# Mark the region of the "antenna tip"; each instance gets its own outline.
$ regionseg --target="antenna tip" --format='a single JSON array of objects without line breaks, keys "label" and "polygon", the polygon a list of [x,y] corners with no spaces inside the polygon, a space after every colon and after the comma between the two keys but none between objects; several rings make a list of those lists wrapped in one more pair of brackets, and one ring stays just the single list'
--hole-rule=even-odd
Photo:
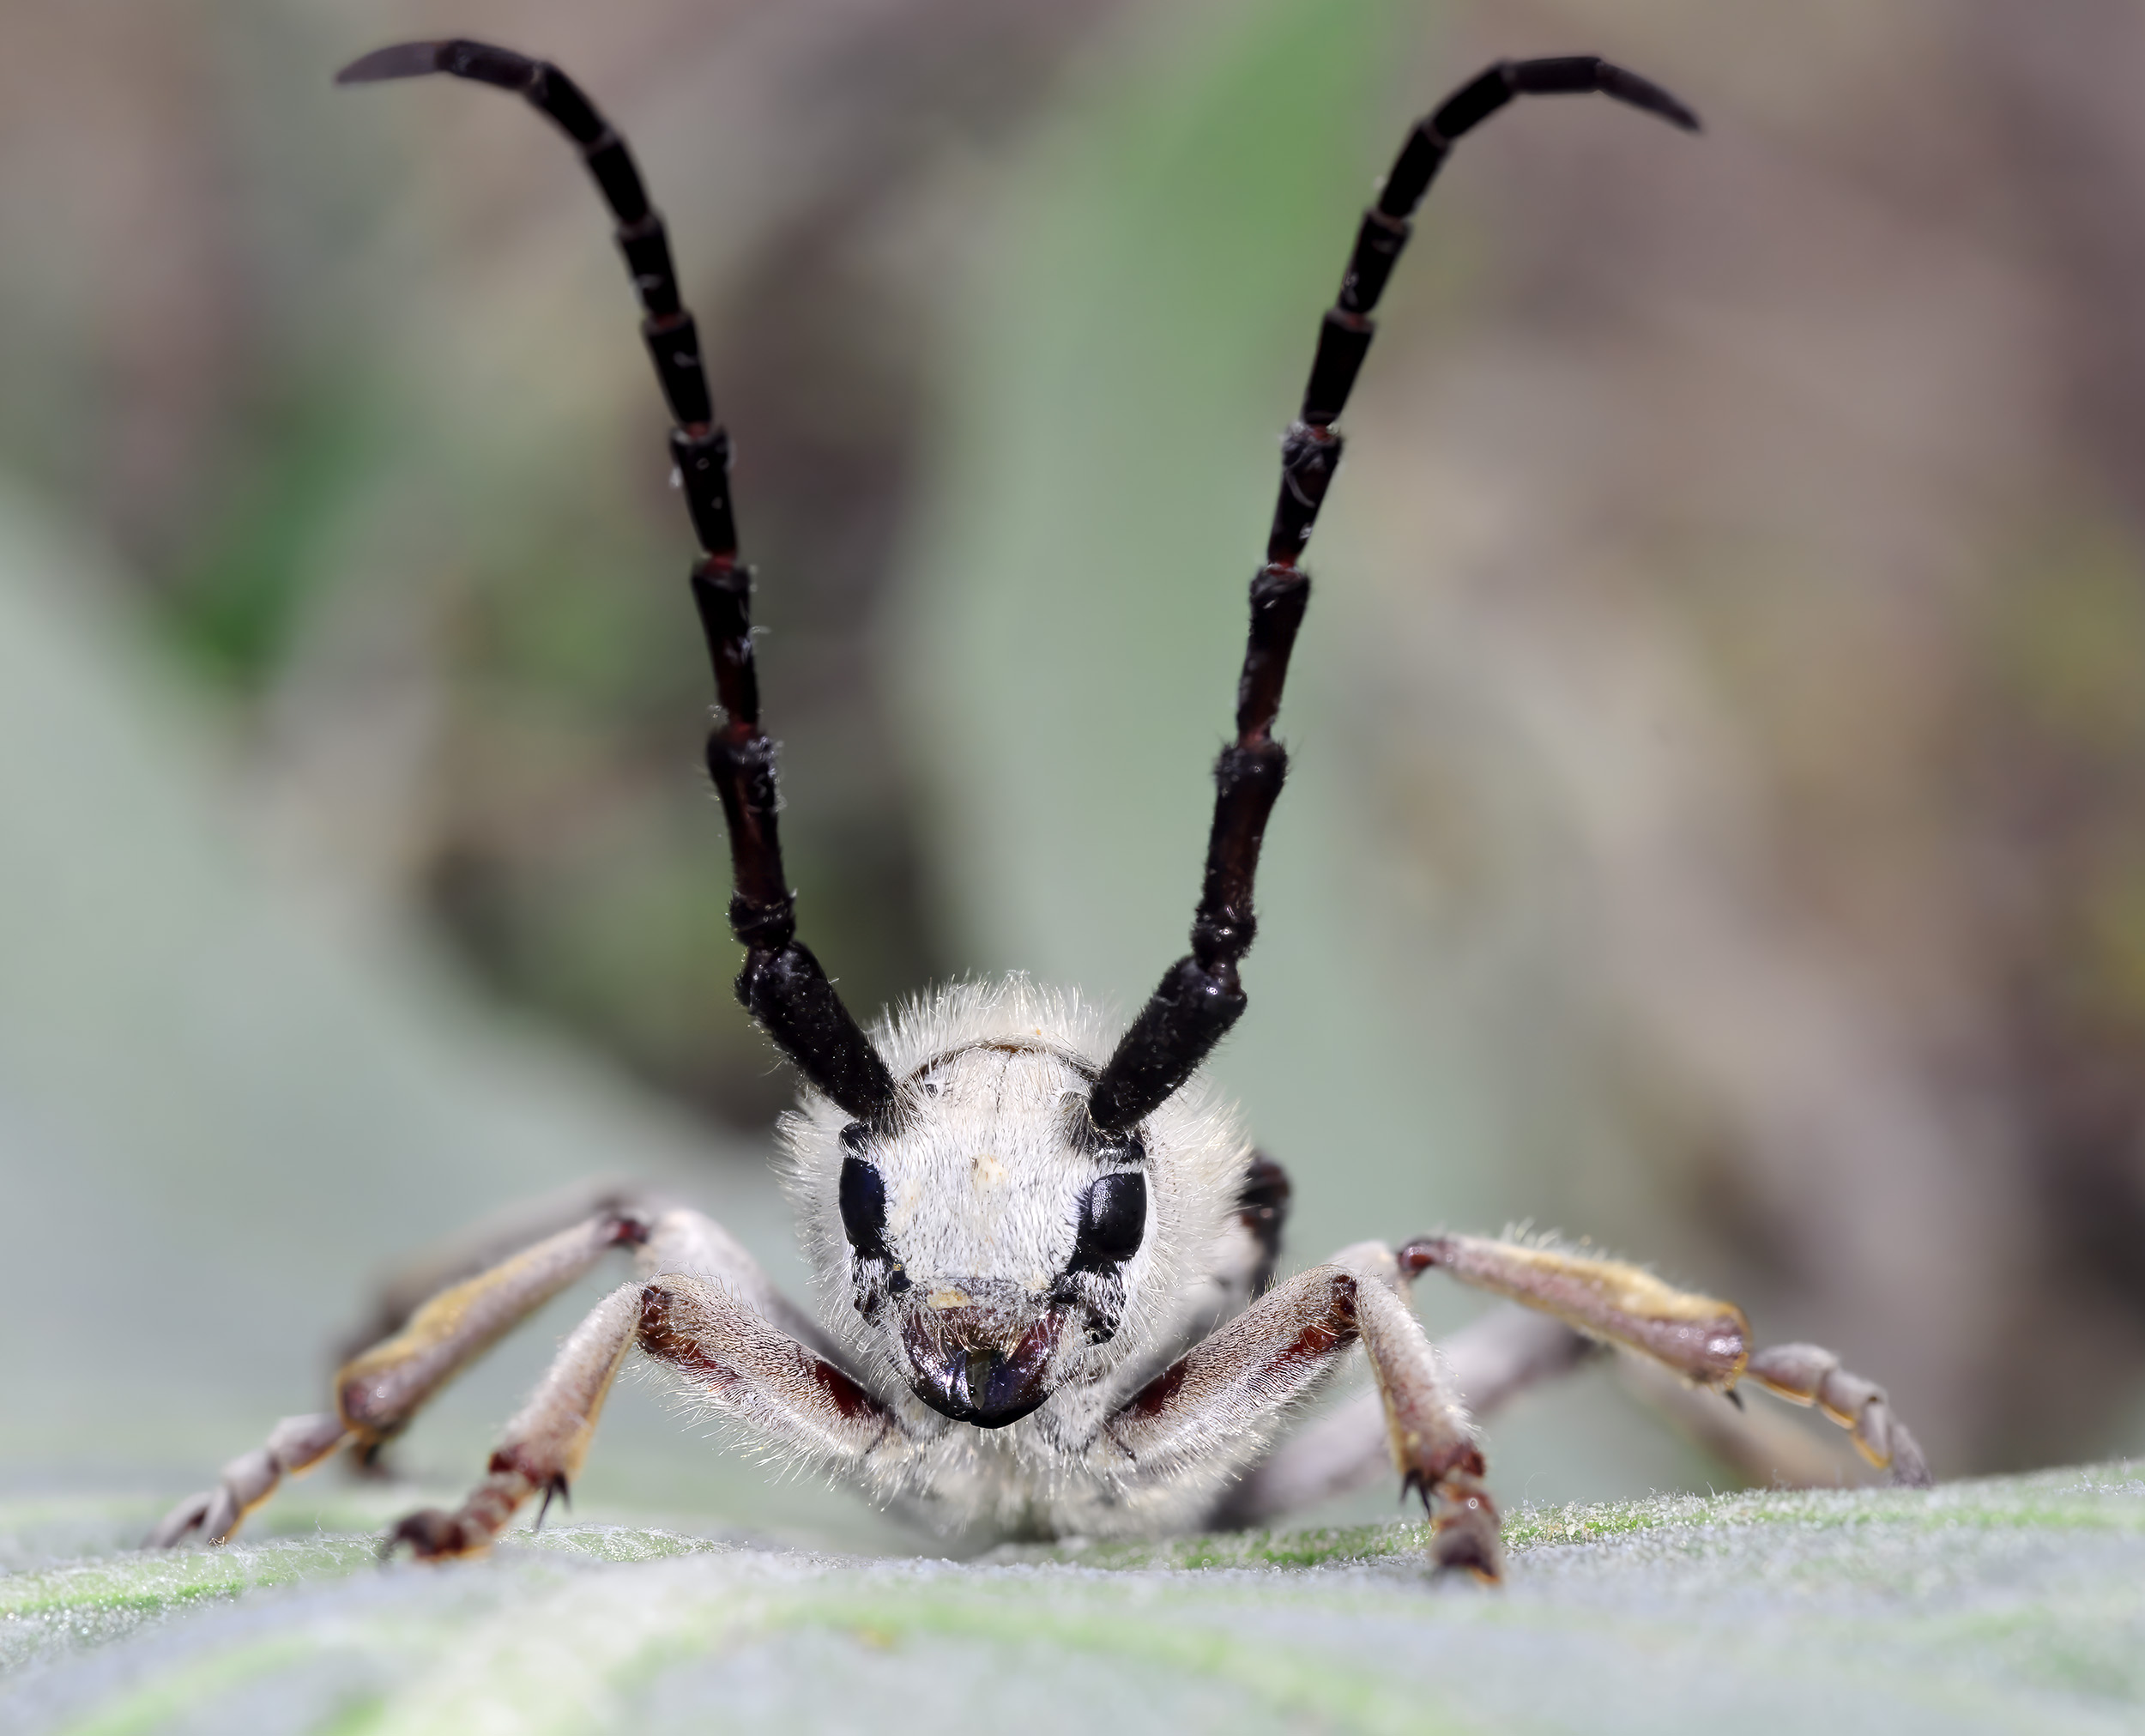
[{"label": "antenna tip", "polygon": [[445,41],[419,41],[394,45],[370,52],[342,68],[335,76],[336,85],[351,85],[418,76],[442,70],[444,51],[452,45]]},{"label": "antenna tip", "polygon": [[1622,68],[1604,62],[1601,70],[1601,89],[1607,94],[1655,115],[1682,130],[1695,133],[1703,130],[1699,116],[1678,99],[1658,85]]}]

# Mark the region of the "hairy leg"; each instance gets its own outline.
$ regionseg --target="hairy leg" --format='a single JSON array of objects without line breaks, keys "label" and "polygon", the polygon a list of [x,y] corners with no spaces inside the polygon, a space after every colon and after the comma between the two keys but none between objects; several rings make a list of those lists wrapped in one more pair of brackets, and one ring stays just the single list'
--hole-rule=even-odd
[{"label": "hairy leg", "polygon": [[[1382,1391],[1375,1388],[1360,1394],[1279,1445],[1222,1495],[1206,1521],[1214,1529],[1241,1529],[1260,1526],[1321,1501],[1369,1485],[1388,1473],[1393,1462]],[[1554,1318],[1514,1306],[1495,1310],[1435,1345],[1451,1391],[1477,1422],[1487,1419],[1531,1387],[1573,1370],[1592,1358],[1597,1346]]]},{"label": "hairy leg", "polygon": [[407,1542],[421,1558],[468,1553],[486,1547],[531,1494],[564,1497],[580,1470],[607,1393],[632,1341],[637,1321],[637,1285],[626,1284],[603,1298],[565,1340],[531,1396],[507,1425],[480,1482],[457,1510],[427,1509],[408,1515],[390,1531],[385,1549]]},{"label": "hairy leg", "polygon": [[649,1221],[635,1212],[607,1212],[536,1243],[486,1271],[439,1291],[416,1311],[400,1332],[346,1364],[335,1378],[337,1406],[357,1438],[368,1444],[398,1434],[448,1382],[537,1309],[588,1273],[613,1247],[638,1245],[649,1235]]},{"label": "hairy leg", "polygon": [[378,1280],[365,1321],[344,1339],[337,1359],[344,1364],[399,1334],[424,1304],[450,1287],[498,1267],[515,1255],[558,1234],[605,1215],[633,1213],[652,1220],[670,1203],[653,1189],[620,1178],[593,1178],[534,1198],[520,1199],[399,1261]]},{"label": "hairy leg", "polygon": [[225,1466],[218,1487],[183,1502],[161,1521],[148,1540],[152,1546],[169,1546],[197,1530],[211,1544],[227,1540],[250,1510],[264,1502],[284,1474],[317,1463],[344,1442],[361,1449],[373,1447],[404,1428],[429,1399],[522,1320],[593,1267],[608,1249],[644,1238],[646,1222],[632,1212],[607,1211],[535,1243],[478,1275],[446,1287],[414,1312],[399,1333],[345,1364],[334,1379],[338,1434],[327,1441],[328,1418],[310,1418],[320,1426],[291,1444],[320,1448],[309,1457],[286,1460],[273,1437],[268,1448]]},{"label": "hairy leg", "polygon": [[[1241,1529],[1266,1525],[1323,1501],[1370,1485],[1387,1473],[1390,1461],[1381,1395],[1375,1388],[1358,1394],[1279,1444],[1222,1495],[1205,1522],[1211,1529]],[[1620,1350],[1610,1357],[1618,1379],[1638,1400],[1754,1484],[1793,1487],[1832,1486],[1843,1479],[1841,1466],[1816,1439],[1781,1416],[1736,1407],[1709,1389],[1689,1386],[1657,1361]],[[1549,1316],[1508,1303],[1436,1342],[1451,1387],[1477,1423],[1485,1422],[1533,1387],[1574,1372],[1610,1354],[1610,1348]]]},{"label": "hairy leg", "polygon": [[1483,1467],[1471,1428],[1405,1297],[1402,1269],[1392,1249],[1363,1243],[1284,1283],[1164,1370],[1108,1420],[1089,1452],[1095,1472],[1128,1487],[1225,1470],[1258,1449],[1290,1404],[1316,1390],[1358,1342],[1366,1351],[1375,1376],[1391,1461],[1405,1490],[1417,1491],[1434,1517],[1433,1557],[1441,1566],[1465,1567],[1489,1581],[1502,1570],[1495,1510],[1479,1479]]},{"label": "hairy leg", "polygon": [[1835,1354],[1815,1346],[1792,1345],[1751,1352],[1749,1326],[1741,1310],[1731,1303],[1673,1288],[1634,1264],[1492,1238],[1449,1235],[1417,1239],[1399,1250],[1399,1261],[1411,1273],[1435,1267],[1459,1280],[1553,1316],[1580,1331],[1649,1358],[1692,1384],[1731,1395],[1746,1374],[1768,1390],[1800,1405],[1817,1404],[1830,1418],[1848,1431],[1864,1456],[1901,1486],[1927,1487],[1933,1479],[1918,1441],[1892,1412],[1883,1388],[1845,1370]]},{"label": "hairy leg", "polygon": [[[567,1340],[534,1394],[507,1426],[481,1480],[457,1510],[426,1509],[406,1517],[390,1534],[387,1548],[407,1543],[420,1559],[462,1556],[487,1548],[527,1499],[565,1494],[579,1470],[608,1391],[634,1345],[674,1372],[686,1395],[707,1411],[743,1425],[766,1444],[823,1465],[837,1466],[869,1486],[891,1490],[913,1460],[915,1445],[895,1416],[843,1370],[746,1305],[723,1275],[667,1272],[650,1281],[626,1284],[603,1299]],[[643,1265],[660,1262],[664,1240],[660,1230],[642,1254]]]},{"label": "hairy leg", "polygon": [[584,1275],[613,1247],[638,1248],[644,1273],[653,1256],[671,1268],[707,1273],[787,1328],[819,1341],[819,1328],[777,1292],[754,1261],[712,1219],[680,1207],[655,1215],[646,1208],[619,1204],[605,1209],[438,1291],[412,1314],[397,1333],[346,1363],[335,1377],[335,1414],[285,1419],[264,1448],[227,1464],[215,1487],[184,1501],[162,1520],[147,1540],[151,1546],[170,1546],[196,1533],[211,1543],[226,1541],[249,1512],[266,1500],[283,1477],[318,1464],[341,1444],[370,1449],[400,1431],[450,1380],[559,1292]]}]

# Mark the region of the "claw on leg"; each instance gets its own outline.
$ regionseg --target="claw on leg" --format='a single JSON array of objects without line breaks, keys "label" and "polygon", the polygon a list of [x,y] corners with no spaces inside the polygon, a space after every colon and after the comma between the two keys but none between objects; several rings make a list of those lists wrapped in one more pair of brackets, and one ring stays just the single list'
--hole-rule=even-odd
[{"label": "claw on leg", "polygon": [[390,1532],[383,1546],[384,1558],[405,1544],[418,1559],[441,1559],[480,1552],[490,1546],[523,1503],[541,1492],[545,1512],[553,1499],[565,1497],[571,1478],[577,1475],[611,1385],[633,1339],[638,1318],[641,1285],[628,1283],[600,1302],[569,1336],[531,1398],[509,1424],[482,1479],[457,1510],[427,1509],[408,1516]]},{"label": "claw on leg", "polygon": [[425,1509],[408,1515],[390,1530],[380,1548],[383,1561],[390,1558],[397,1549],[407,1545],[416,1560],[441,1560],[484,1553],[505,1528],[517,1508],[540,1488],[545,1488],[547,1507],[554,1485],[563,1492],[564,1474],[539,1480],[503,1452],[494,1455],[491,1468],[458,1509]]},{"label": "claw on leg", "polygon": [[[1498,1511],[1486,1488],[1474,1473],[1459,1467],[1435,1479],[1411,1467],[1403,1477],[1403,1503],[1411,1492],[1420,1497],[1432,1526],[1431,1559],[1440,1570],[1468,1570],[1481,1584],[1492,1585],[1502,1583],[1503,1558]],[[1474,1468],[1481,1469],[1478,1455]]]},{"label": "claw on leg", "polygon": [[171,1548],[196,1532],[211,1545],[227,1542],[248,1513],[265,1501],[285,1476],[300,1474],[329,1455],[348,1437],[348,1431],[339,1415],[317,1414],[285,1418],[276,1425],[265,1446],[231,1461],[222,1467],[216,1487],[186,1498],[165,1515],[145,1539],[145,1548]]},{"label": "claw on leg", "polygon": [[571,1496],[567,1479],[563,1473],[555,1473],[544,1487],[543,1496],[532,1529],[541,1533],[554,1498],[566,1509],[571,1510]]},{"label": "claw on leg", "polygon": [[472,1521],[466,1510],[451,1513],[441,1509],[426,1509],[409,1515],[397,1523],[382,1541],[379,1552],[383,1562],[390,1559],[402,1545],[408,1545],[414,1560],[450,1559],[483,1552],[489,1548],[493,1536]]},{"label": "claw on leg", "polygon": [[1440,1570],[1465,1570],[1482,1583],[1493,1585],[1502,1582],[1503,1560],[1498,1512],[1485,1487],[1472,1476],[1456,1474],[1447,1478],[1438,1491],[1439,1498],[1433,1507],[1431,1557]]},{"label": "claw on leg", "polygon": [[202,1526],[219,1491],[210,1491],[193,1494],[172,1509],[154,1527],[144,1541],[144,1548],[159,1549],[172,1547]]}]

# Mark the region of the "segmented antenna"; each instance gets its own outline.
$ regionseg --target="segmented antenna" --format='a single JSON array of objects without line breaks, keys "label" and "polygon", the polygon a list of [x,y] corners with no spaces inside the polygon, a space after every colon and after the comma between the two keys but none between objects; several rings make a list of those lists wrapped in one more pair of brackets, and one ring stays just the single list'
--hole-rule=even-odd
[{"label": "segmented antenna", "polygon": [[1455,142],[1518,95],[1601,93],[1695,132],[1700,121],[1685,105],[1649,81],[1592,56],[1497,63],[1457,91],[1411,130],[1374,206],[1365,212],[1335,305],[1325,316],[1300,411],[1282,441],[1282,475],[1264,565],[1250,584],[1250,632],[1239,686],[1236,738],[1215,763],[1217,795],[1203,884],[1187,955],[1171,966],[1115,1049],[1091,1094],[1090,1116],[1099,1133],[1126,1134],[1181,1087],[1241,1015],[1247,1003],[1236,967],[1255,938],[1253,891],[1264,831],[1286,774],[1287,753],[1272,735],[1295,638],[1308,600],[1309,578],[1298,566],[1340,458],[1344,442],[1333,426],[1344,407],[1375,331],[1372,314],[1412,228],[1410,220]]},{"label": "segmented antenna", "polygon": [[394,45],[360,57],[337,74],[337,84],[363,83],[442,73],[518,93],[572,139],[616,222],[616,238],[644,311],[643,335],[674,424],[669,445],[702,553],[691,573],[691,585],[712,662],[722,714],[707,744],[707,763],[725,812],[734,868],[731,928],[747,953],[735,988],[742,1002],[813,1086],[855,1118],[882,1129],[892,1125],[897,1098],[885,1065],[842,1002],[813,953],[795,938],[795,902],[783,873],[777,829],[776,747],[762,729],[750,624],[751,572],[740,564],[729,481],[730,439],[716,417],[692,317],[683,305],[662,217],[651,206],[628,147],[576,84],[555,65],[479,41],[448,39]]}]

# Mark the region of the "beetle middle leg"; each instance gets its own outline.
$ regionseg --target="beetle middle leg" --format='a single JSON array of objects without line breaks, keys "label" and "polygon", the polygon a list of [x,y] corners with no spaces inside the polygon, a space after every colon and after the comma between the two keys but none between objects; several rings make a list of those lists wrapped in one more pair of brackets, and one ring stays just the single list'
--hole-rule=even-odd
[{"label": "beetle middle leg", "polygon": [[346,1443],[362,1449],[376,1446],[406,1427],[426,1401],[518,1323],[593,1267],[609,1249],[644,1241],[649,1228],[646,1217],[631,1210],[607,1210],[535,1243],[484,1272],[441,1290],[415,1311],[398,1332],[346,1363],[334,1378],[335,1412],[280,1423],[267,1446],[225,1465],[216,1487],[190,1497],[167,1514],[146,1539],[150,1547],[170,1546],[196,1533],[211,1544],[227,1540],[250,1511],[265,1502],[285,1475],[311,1468]]},{"label": "beetle middle leg", "polygon": [[1748,1319],[1731,1303],[1677,1289],[1634,1264],[1507,1240],[1443,1234],[1412,1241],[1399,1251],[1402,1268],[1412,1273],[1436,1267],[1460,1281],[1555,1316],[1582,1333],[1623,1347],[1662,1365],[1691,1383],[1731,1395],[1745,1376],[1779,1397],[1805,1406],[1814,1404],[1844,1430],[1870,1464],[1889,1471],[1895,1485],[1926,1488],[1933,1480],[1918,1442],[1894,1412],[1884,1388],[1845,1369],[1836,1354],[1818,1346],[1792,1344],[1753,1351]]}]

